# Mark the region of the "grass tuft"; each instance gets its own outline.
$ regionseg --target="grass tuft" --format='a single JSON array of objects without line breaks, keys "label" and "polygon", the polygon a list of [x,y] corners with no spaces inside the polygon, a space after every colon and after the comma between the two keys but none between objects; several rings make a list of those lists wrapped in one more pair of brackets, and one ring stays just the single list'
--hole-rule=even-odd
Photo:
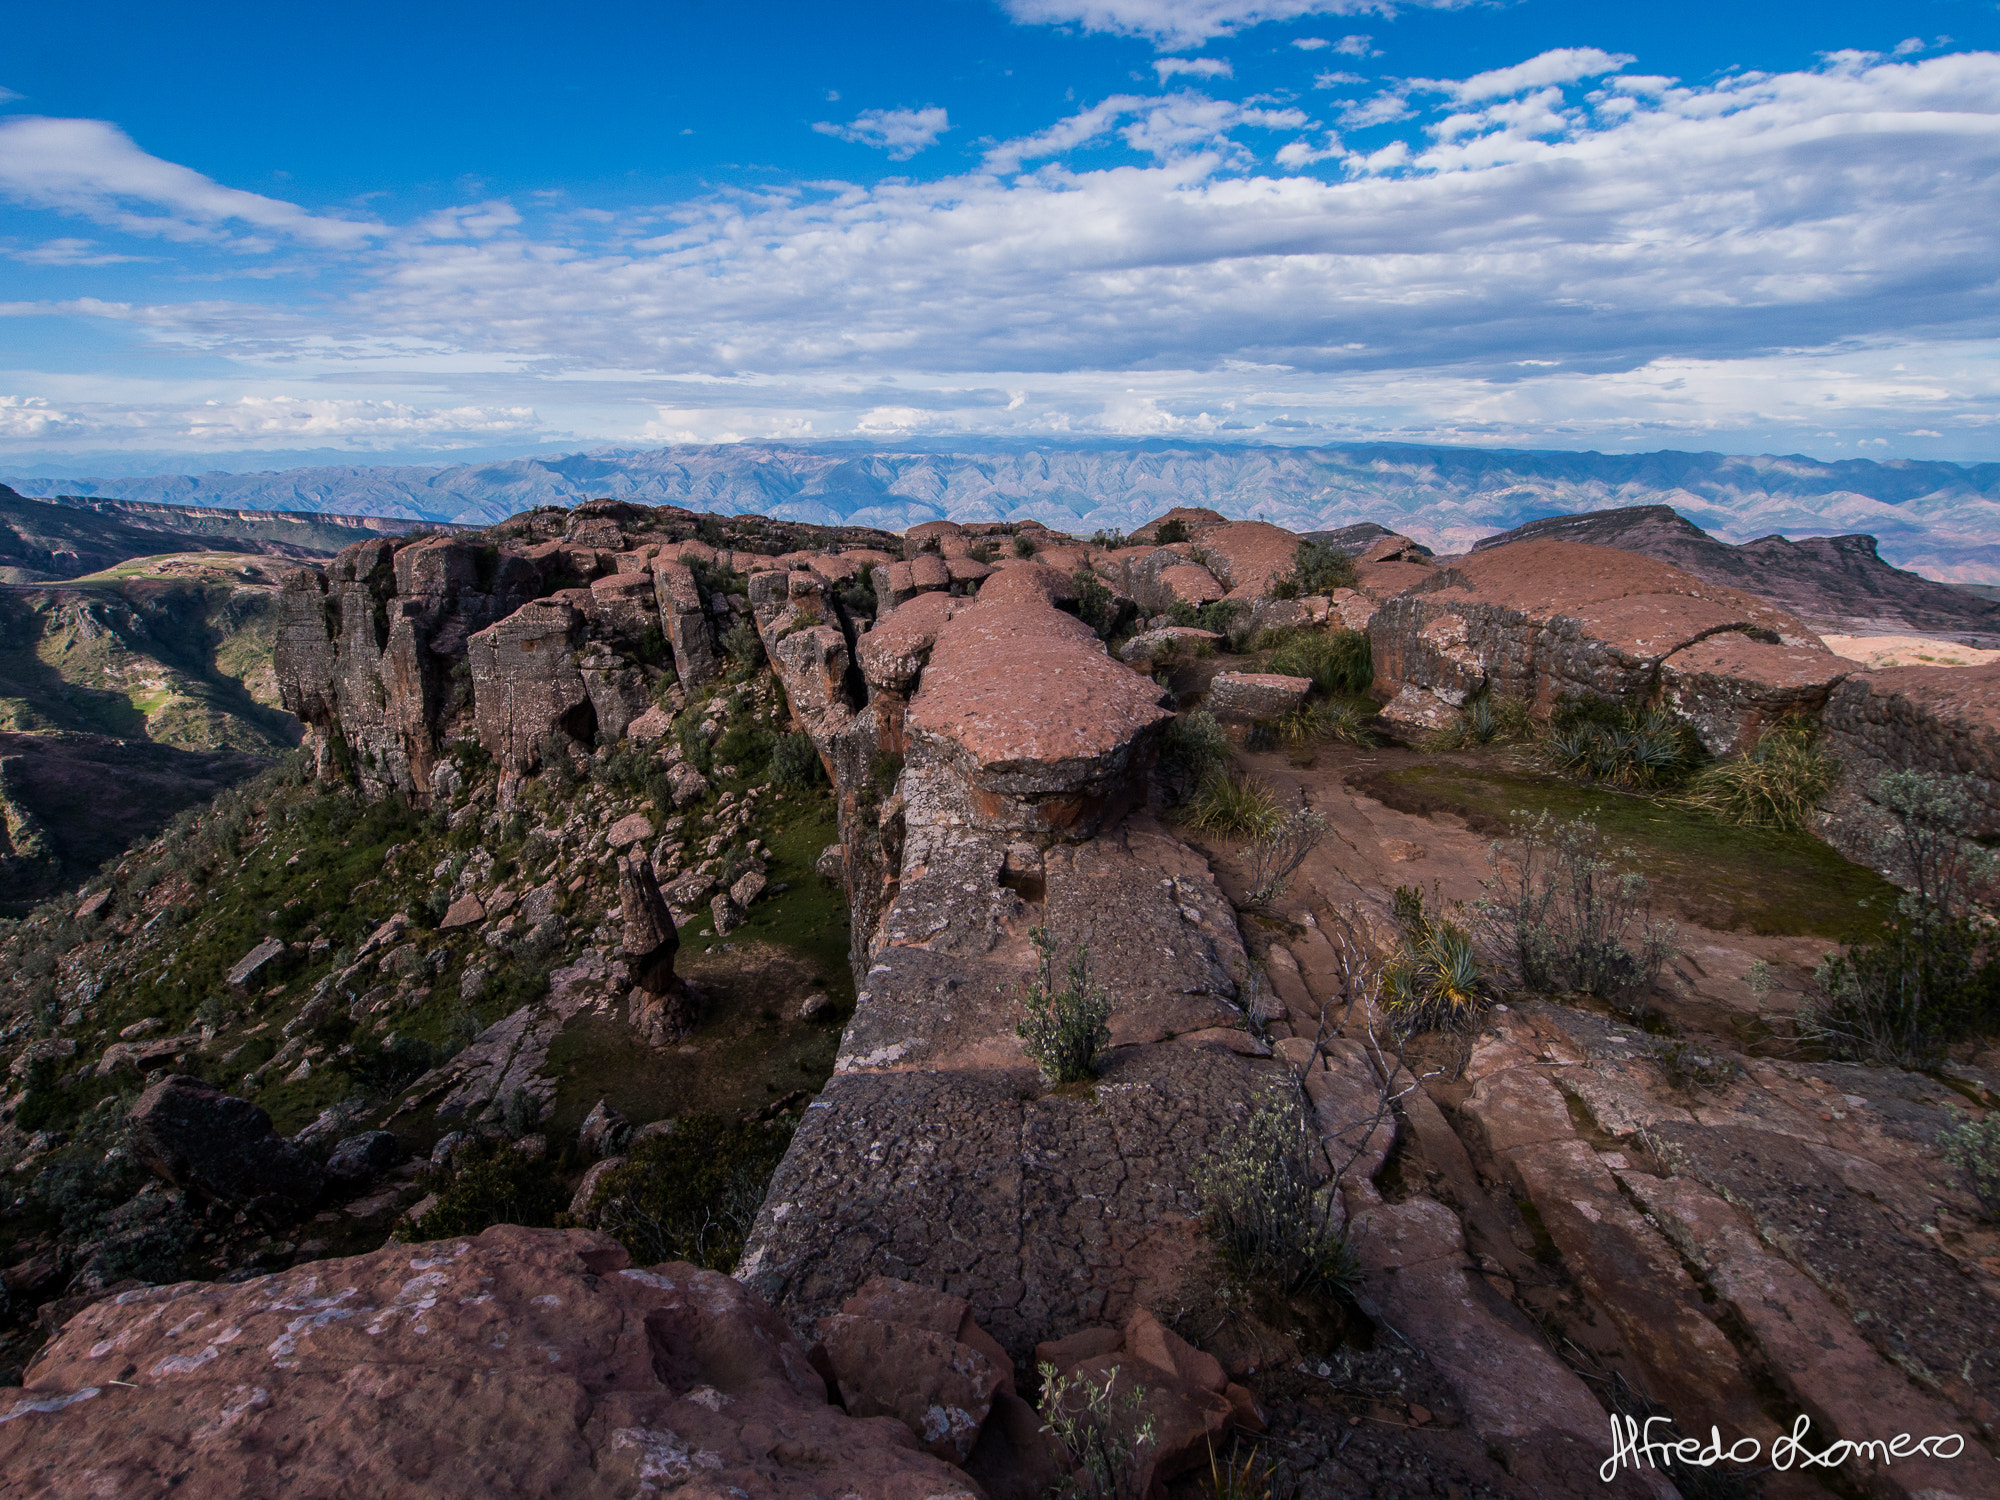
[{"label": "grass tuft", "polygon": [[1186,821],[1201,831],[1257,838],[1274,832],[1283,817],[1269,788],[1245,772],[1218,771],[1203,781],[1186,805]]}]

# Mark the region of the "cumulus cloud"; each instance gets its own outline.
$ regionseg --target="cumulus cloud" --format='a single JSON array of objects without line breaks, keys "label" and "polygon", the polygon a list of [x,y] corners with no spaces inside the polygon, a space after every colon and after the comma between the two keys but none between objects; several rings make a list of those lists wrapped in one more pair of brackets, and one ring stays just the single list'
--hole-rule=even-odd
[{"label": "cumulus cloud", "polygon": [[1342,87],[1365,82],[1361,75],[1340,71],[1323,71],[1316,75],[1314,85],[1315,89],[1328,89]]},{"label": "cumulus cloud", "polygon": [[[1574,94],[1548,63],[1472,90],[1409,95],[1425,129],[1370,153],[1346,155],[1335,181],[1306,172],[1339,145],[1306,115],[1188,94],[1114,96],[988,156],[988,170],[934,180],[733,192],[593,221],[569,214],[448,242],[398,234],[368,257],[327,255],[328,295],[309,315],[252,303],[14,305],[0,314],[120,317],[155,338],[281,368],[399,370],[449,392],[441,411],[548,412],[547,392],[620,389],[626,406],[730,413],[659,430],[768,435],[769,423],[813,421],[821,437],[920,420],[922,431],[1084,432],[1163,419],[1235,433],[1270,418],[1393,435],[1669,445],[1706,432],[1825,431],[1834,412],[1880,413],[1882,433],[1990,431],[2000,419],[1999,358],[2000,328],[2000,55],[1964,53],[1911,61],[1835,59],[1814,70]],[[1058,158],[1093,142],[1136,152],[1085,171]],[[43,386],[49,406],[10,420],[47,423],[78,410],[59,387]],[[1279,157],[1251,161],[1232,131]]]},{"label": "cumulus cloud", "polygon": [[1552,49],[1513,66],[1480,73],[1461,81],[1426,81],[1416,86],[1446,94],[1459,103],[1471,103],[1514,95],[1535,88],[1574,82],[1616,72],[1636,60],[1631,54],[1610,54],[1594,47]]},{"label": "cumulus cloud", "polygon": [[1152,64],[1162,86],[1172,77],[1183,75],[1198,78],[1231,77],[1233,72],[1231,64],[1227,60],[1215,58],[1193,58],[1168,57],[1156,59]]},{"label": "cumulus cloud", "polygon": [[89,267],[138,262],[146,258],[100,250],[93,240],[70,237],[59,237],[31,246],[0,250],[0,255],[23,264],[52,267]]},{"label": "cumulus cloud", "polygon": [[60,407],[41,396],[0,395],[0,438],[26,443],[71,442],[109,445],[170,444],[206,449],[339,445],[365,449],[390,443],[400,447],[459,444],[469,439],[532,436],[541,425],[532,407],[484,407],[426,408],[395,401],[287,396],[247,396],[190,402],[63,402]]},{"label": "cumulus cloud", "polygon": [[1321,37],[1302,37],[1293,39],[1289,45],[1299,50],[1310,52],[1326,48],[1332,44],[1328,39]]},{"label": "cumulus cloud", "polygon": [[993,147],[986,156],[987,171],[1014,172],[1025,162],[1057,156],[1115,132],[1131,150],[1143,152],[1162,162],[1179,159],[1194,151],[1217,151],[1232,159],[1247,159],[1247,155],[1231,136],[1237,129],[1294,130],[1307,126],[1309,117],[1297,109],[1274,110],[1215,99],[1193,90],[1166,96],[1116,95],[1063,120],[1045,132]]},{"label": "cumulus cloud", "polygon": [[908,160],[931,145],[950,128],[947,110],[941,107],[927,107],[922,109],[871,110],[862,112],[847,124],[817,122],[811,127],[816,132],[852,142],[886,150],[892,160]]},{"label": "cumulus cloud", "polygon": [[[1261,23],[1328,15],[1392,15],[1397,7],[1395,0],[1002,0],[1004,9],[1015,21],[1028,24],[1069,24],[1090,31],[1142,37],[1153,41],[1162,51],[1195,47]],[[1420,8],[1457,9],[1469,0],[1404,0]]]},{"label": "cumulus cloud", "polygon": [[1368,57],[1381,55],[1372,45],[1373,36],[1362,34],[1351,34],[1342,37],[1335,45],[1335,50],[1344,55],[1356,57]]},{"label": "cumulus cloud", "polygon": [[290,203],[220,185],[195,171],[144,153],[124,132],[108,122],[26,116],[0,121],[0,195],[19,203],[81,217],[130,233],[186,242],[213,241],[248,249],[268,249],[281,240],[332,248],[356,248],[383,232],[379,225],[311,213]]}]

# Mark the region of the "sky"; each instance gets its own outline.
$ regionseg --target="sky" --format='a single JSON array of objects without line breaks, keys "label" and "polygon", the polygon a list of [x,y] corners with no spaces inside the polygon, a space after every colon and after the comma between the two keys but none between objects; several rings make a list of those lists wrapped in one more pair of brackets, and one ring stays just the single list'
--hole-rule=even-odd
[{"label": "sky", "polygon": [[420,462],[596,447],[755,440],[955,444],[1130,438],[1275,443],[1387,440],[1625,452],[1669,448],[1883,458],[2000,459],[2000,6],[1993,0],[1693,0],[1643,7],[1553,0],[890,0],[869,5],[707,0],[545,3],[161,6],[79,0],[12,12],[0,62],[0,467],[124,474],[325,459]]}]

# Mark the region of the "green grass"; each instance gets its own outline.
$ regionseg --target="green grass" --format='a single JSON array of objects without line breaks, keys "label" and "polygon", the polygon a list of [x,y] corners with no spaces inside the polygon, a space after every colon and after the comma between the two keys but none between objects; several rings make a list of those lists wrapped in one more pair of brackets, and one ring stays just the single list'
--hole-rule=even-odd
[{"label": "green grass", "polygon": [[1455,811],[1480,833],[1503,836],[1513,813],[1547,810],[1562,818],[1590,815],[1613,841],[1635,848],[1635,867],[1652,881],[1659,914],[1673,915],[1719,930],[1748,931],[1757,935],[1801,935],[1848,943],[1868,938],[1894,909],[1899,890],[1870,869],[1851,863],[1811,835],[1774,829],[1730,826],[1664,801],[1573,785],[1557,778],[1495,766],[1422,765],[1374,776],[1353,784],[1404,812]]}]

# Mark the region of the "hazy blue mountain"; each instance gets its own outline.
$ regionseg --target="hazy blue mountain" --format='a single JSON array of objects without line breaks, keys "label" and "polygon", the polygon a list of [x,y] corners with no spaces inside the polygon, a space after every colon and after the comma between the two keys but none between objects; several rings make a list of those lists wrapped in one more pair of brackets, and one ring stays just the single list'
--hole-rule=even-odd
[{"label": "hazy blue mountain", "polygon": [[134,478],[0,475],[26,494],[80,493],[181,505],[327,512],[478,524],[542,504],[567,504],[597,496],[830,524],[845,522],[897,529],[940,517],[969,521],[1038,518],[1067,531],[1129,528],[1174,505],[1200,505],[1305,531],[1376,520],[1445,552],[1463,551],[1480,537],[1550,515],[1665,503],[1721,539],[1871,533],[1888,561],[1942,580],[2000,583],[2000,465],[1665,452],[1629,455],[1368,444],[1303,448],[1149,441],[1030,446],[996,441],[953,452],[840,443],[806,447],[764,443],[593,452],[437,467],[360,465]]}]

